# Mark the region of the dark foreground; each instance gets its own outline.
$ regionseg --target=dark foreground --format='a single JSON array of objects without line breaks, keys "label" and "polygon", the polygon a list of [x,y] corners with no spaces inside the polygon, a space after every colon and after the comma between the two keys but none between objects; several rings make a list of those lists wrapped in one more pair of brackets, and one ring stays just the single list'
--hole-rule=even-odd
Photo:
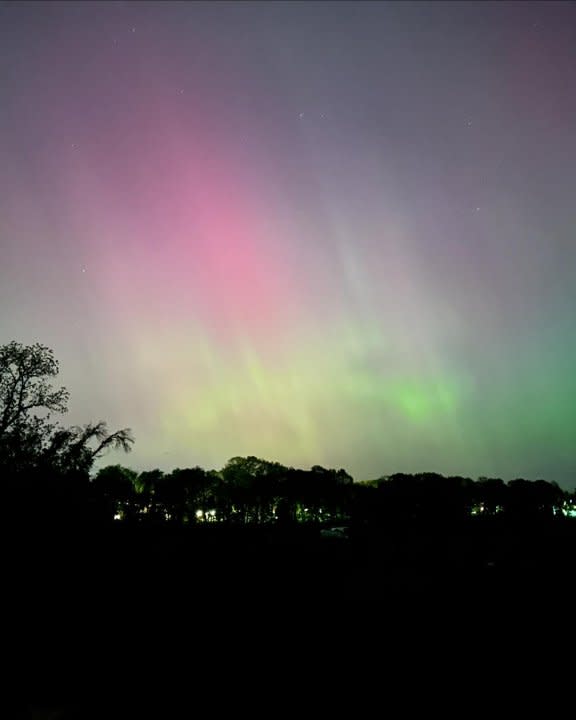
[{"label": "dark foreground", "polygon": [[456,532],[398,532],[340,540],[321,539],[316,530],[301,528],[294,530],[200,528],[188,531],[159,528],[112,527],[55,534],[53,530],[15,533],[5,563],[5,646],[16,717],[45,718],[50,707],[72,717],[139,717],[138,704],[150,705],[159,695],[164,709],[158,717],[189,717],[167,709],[167,703],[223,710],[225,703],[258,705],[262,688],[298,686],[305,667],[319,682],[322,674],[385,672],[387,666],[412,668],[423,662],[437,663],[442,648],[453,647],[456,658],[491,651],[493,664],[525,642],[561,637],[574,623],[574,579],[576,575],[576,534],[573,522],[554,527]]}]

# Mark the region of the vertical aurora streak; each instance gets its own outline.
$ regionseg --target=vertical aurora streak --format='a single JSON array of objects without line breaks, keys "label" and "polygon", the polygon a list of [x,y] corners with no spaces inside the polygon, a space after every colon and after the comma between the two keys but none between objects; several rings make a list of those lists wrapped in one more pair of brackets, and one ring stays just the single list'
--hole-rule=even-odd
[{"label": "vertical aurora streak", "polygon": [[345,466],[358,480],[396,471],[542,477],[570,486],[576,483],[576,218],[573,199],[576,162],[576,16],[572,5],[555,3],[136,3],[3,3],[0,15],[0,43],[5,50],[0,91],[0,340],[40,341],[54,348],[72,396],[70,422],[98,419],[133,428],[137,441],[131,461],[135,467],[220,466],[232,455],[252,454],[299,466]]}]

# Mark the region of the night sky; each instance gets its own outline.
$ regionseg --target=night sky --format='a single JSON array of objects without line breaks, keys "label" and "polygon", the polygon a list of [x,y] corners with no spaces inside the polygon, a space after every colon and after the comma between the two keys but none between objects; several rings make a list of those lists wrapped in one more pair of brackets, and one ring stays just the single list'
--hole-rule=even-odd
[{"label": "night sky", "polygon": [[71,395],[67,424],[107,419],[111,428],[131,426],[137,439],[132,456],[105,458],[140,468],[221,467],[233,455],[254,455],[296,466],[346,467],[358,481],[401,471],[555,480],[565,487],[576,485],[576,5],[568,2],[450,2],[1,3],[0,13],[0,341],[40,342],[53,348]]}]

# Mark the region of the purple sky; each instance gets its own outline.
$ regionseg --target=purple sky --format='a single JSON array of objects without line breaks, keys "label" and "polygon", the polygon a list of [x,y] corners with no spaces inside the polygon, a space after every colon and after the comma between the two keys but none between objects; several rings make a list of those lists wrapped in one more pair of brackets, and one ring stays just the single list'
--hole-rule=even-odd
[{"label": "purple sky", "polygon": [[401,470],[550,479],[570,488],[576,484],[576,4],[530,2],[50,3],[2,2],[0,18],[0,341],[42,342],[54,349],[72,397],[69,422],[107,419],[112,427],[132,426],[137,443],[128,463],[138,469],[195,465],[218,468],[232,455],[253,454],[298,466],[345,466],[358,481]]}]

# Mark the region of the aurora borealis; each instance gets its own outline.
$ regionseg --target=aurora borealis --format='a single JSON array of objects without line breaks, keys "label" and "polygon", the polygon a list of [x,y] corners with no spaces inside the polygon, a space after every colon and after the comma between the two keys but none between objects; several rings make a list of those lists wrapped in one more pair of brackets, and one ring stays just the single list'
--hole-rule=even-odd
[{"label": "aurora borealis", "polygon": [[576,479],[576,5],[556,2],[382,3],[201,3],[3,3],[0,15],[0,341],[41,342],[53,348],[72,396],[67,422],[106,419],[112,427],[132,427],[137,441],[128,463],[135,468],[220,467],[233,455],[255,455],[295,466],[345,467],[358,481],[393,472],[436,471],[445,474],[545,478],[573,488]]}]

